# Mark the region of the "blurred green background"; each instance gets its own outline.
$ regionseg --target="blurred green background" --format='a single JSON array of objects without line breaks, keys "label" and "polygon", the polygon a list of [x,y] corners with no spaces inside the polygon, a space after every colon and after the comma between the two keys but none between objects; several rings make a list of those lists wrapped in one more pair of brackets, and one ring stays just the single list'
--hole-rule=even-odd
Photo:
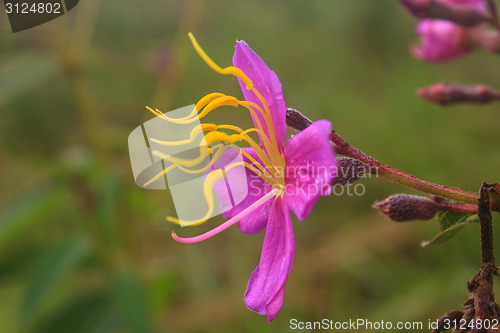
[{"label": "blurred green background", "polygon": [[[480,51],[448,64],[434,65],[414,60],[407,49],[416,40],[412,29],[416,23],[396,1],[330,1],[308,0],[251,1],[155,0],[146,2],[85,0],[65,16],[37,28],[12,34],[4,12],[0,16],[0,332],[94,333],[105,332],[289,332],[289,320],[313,321],[328,318],[336,321],[363,318],[373,321],[433,321],[447,311],[459,308],[467,296],[465,284],[480,265],[478,225],[471,225],[443,246],[421,249],[420,242],[434,237],[439,228],[435,221],[395,224],[371,208],[372,203],[394,193],[412,191],[376,178],[362,180],[367,192],[362,196],[323,197],[306,222],[300,224],[295,220],[296,248],[295,263],[288,281],[283,307],[272,325],[263,317],[246,309],[243,298],[248,279],[259,260],[263,235],[247,236],[234,227],[208,241],[192,245],[176,244],[169,235],[173,227],[163,217],[175,214],[168,192],[143,190],[134,184],[127,150],[127,134],[151,116],[145,109],[146,104],[166,111],[194,103],[208,92],[221,91],[241,96],[236,79],[214,73],[197,57],[186,35],[191,30],[207,52],[222,66],[229,65],[236,39],[245,39],[280,77],[288,106],[301,110],[313,119],[327,118],[347,141],[383,162],[427,180],[475,191],[483,181],[498,182],[500,170],[498,105],[441,108],[416,98],[415,88],[444,80],[466,83],[483,82],[500,88],[497,58]],[[178,231],[184,235],[203,231],[218,223],[214,220],[203,227]],[[221,113],[218,119],[228,122],[241,117],[241,113]]]}]

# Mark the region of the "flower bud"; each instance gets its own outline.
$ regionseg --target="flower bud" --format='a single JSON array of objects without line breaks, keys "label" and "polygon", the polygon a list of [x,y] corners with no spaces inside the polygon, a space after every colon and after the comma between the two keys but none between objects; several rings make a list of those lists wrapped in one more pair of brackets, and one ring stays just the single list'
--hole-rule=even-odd
[{"label": "flower bud", "polygon": [[452,83],[442,82],[426,87],[420,88],[416,91],[418,95],[428,100],[441,105],[449,105],[449,104],[465,102],[470,103],[479,103],[483,104],[488,103],[494,100],[500,100],[500,92],[486,85],[479,84],[473,85],[461,85]]},{"label": "flower bud", "polygon": [[337,174],[335,178],[332,183],[332,185],[345,185],[350,184],[362,178],[370,169],[368,165],[356,159],[348,157],[338,157],[337,160],[338,167]]},{"label": "flower bud", "polygon": [[384,200],[374,204],[374,208],[378,209],[383,214],[387,216],[393,221],[402,222],[416,220],[427,220],[433,218],[440,209],[440,205],[434,201],[428,198],[414,195],[400,194],[395,194]]}]

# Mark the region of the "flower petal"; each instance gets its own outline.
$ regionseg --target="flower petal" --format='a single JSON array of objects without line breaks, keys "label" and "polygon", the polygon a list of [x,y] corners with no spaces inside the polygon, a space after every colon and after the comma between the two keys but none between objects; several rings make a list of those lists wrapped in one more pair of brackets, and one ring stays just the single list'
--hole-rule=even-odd
[{"label": "flower petal", "polygon": [[470,49],[466,42],[467,29],[449,21],[434,19],[424,19],[416,26],[416,31],[421,37],[420,44],[412,47],[412,52],[415,57],[425,61],[436,62],[451,60],[467,54]]},{"label": "flower petal", "polygon": [[[286,123],[286,107],[283,95],[281,84],[278,77],[252,49],[243,41],[238,41],[235,50],[233,57],[233,65],[243,71],[252,81],[256,89],[263,97],[269,106],[272,116],[272,120],[278,145],[281,151],[286,135],[287,128]],[[255,94],[255,93],[246,89],[246,85],[240,80],[239,81],[245,100],[256,103],[263,109],[262,104]],[[261,124],[265,127],[265,123],[263,118],[257,111]],[[267,128],[265,128],[265,133],[268,134]]]},{"label": "flower petal", "polygon": [[331,125],[329,121],[325,120],[318,120],[304,130],[288,140],[285,146],[285,157],[287,168],[286,167],[285,180],[286,186],[285,191],[288,206],[294,213],[302,222],[310,213],[314,205],[321,195],[329,195],[331,191],[331,183],[337,173],[337,163],[330,139]]},{"label": "flower petal", "polygon": [[266,231],[261,257],[259,264],[252,274],[250,278],[245,296],[245,302],[248,308],[261,314],[268,316],[269,322],[273,320],[280,309],[283,302],[285,285],[292,266],[294,257],[295,243],[291,218],[283,197],[277,197],[272,203],[269,214],[269,219]]},{"label": "flower petal", "polygon": [[[226,184],[223,182],[218,182],[213,186],[219,196],[219,200],[221,204],[223,216],[228,219],[233,217],[238,214],[263,196],[272,190],[272,187],[260,177],[250,170],[245,167],[246,179],[242,179],[235,174],[234,168],[226,172],[226,177],[233,184],[237,183],[240,188],[236,190],[232,189],[231,194],[244,192],[246,195],[242,201],[236,203],[234,207],[229,196],[227,194]],[[238,224],[240,230],[248,234],[254,234],[263,230],[266,225],[268,217],[268,213],[270,202],[266,202],[240,221]],[[241,148],[258,161],[260,160],[255,152],[252,148]],[[243,160],[252,164],[244,155]],[[216,168],[220,166],[216,163],[214,165]],[[247,186],[246,190],[243,186]]]}]

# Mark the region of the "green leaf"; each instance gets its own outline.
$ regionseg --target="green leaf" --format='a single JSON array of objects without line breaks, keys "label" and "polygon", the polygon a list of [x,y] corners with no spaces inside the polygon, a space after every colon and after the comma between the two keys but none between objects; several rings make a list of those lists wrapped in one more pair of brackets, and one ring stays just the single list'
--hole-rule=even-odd
[{"label": "green leaf", "polygon": [[152,331],[150,323],[151,316],[147,292],[136,276],[131,273],[126,272],[122,272],[113,280],[113,293],[120,319],[127,329],[127,331],[135,333],[151,333]]},{"label": "green leaf", "polygon": [[71,272],[88,253],[90,248],[90,244],[86,237],[72,237],[55,246],[44,253],[33,274],[26,293],[22,309],[22,316],[24,320],[28,320],[33,317],[50,294]]},{"label": "green leaf", "polygon": [[455,212],[447,211],[440,211],[437,216],[440,227],[441,232],[437,236],[431,240],[422,242],[421,245],[423,247],[430,245],[435,245],[443,243],[455,235],[466,225],[471,223],[478,222],[478,218],[477,215],[466,213]]}]

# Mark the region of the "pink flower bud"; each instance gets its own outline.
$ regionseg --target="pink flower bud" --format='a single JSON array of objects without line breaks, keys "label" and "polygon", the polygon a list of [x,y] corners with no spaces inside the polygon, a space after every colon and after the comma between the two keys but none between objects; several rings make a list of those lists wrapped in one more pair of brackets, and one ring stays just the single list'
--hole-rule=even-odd
[{"label": "pink flower bud", "polygon": [[427,87],[422,87],[417,90],[418,95],[428,100],[441,105],[447,105],[455,103],[478,103],[485,104],[495,100],[500,100],[500,92],[488,86],[482,84],[468,85],[463,85],[445,82],[441,82]]}]

